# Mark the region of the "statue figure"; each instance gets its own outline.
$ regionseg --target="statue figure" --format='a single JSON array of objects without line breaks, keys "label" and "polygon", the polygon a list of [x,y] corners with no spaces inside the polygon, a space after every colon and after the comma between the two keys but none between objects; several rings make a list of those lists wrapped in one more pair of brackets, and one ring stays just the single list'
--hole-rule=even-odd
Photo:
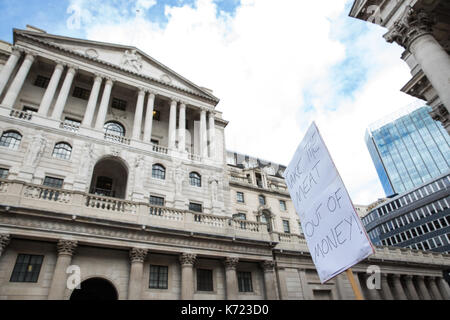
[{"label": "statue figure", "polygon": [[79,169],[79,175],[83,177],[87,176],[90,170],[91,164],[92,159],[94,155],[94,148],[92,144],[88,142],[86,142],[83,147],[81,157],[81,161]]},{"label": "statue figure", "polygon": [[122,65],[125,66],[129,66],[134,68],[138,72],[140,72],[142,68],[142,59],[137,53],[135,49],[131,50],[126,50],[123,57],[122,61]]},{"label": "statue figure", "polygon": [[185,173],[183,169],[181,168],[181,164],[177,166],[174,172],[174,180],[176,188],[175,187],[176,195],[181,195],[182,191],[182,185],[185,178]]},{"label": "statue figure", "polygon": [[46,139],[42,137],[41,133],[39,135],[34,137],[32,142],[30,144],[27,154],[25,158],[25,165],[36,167],[44,153],[46,144]]}]

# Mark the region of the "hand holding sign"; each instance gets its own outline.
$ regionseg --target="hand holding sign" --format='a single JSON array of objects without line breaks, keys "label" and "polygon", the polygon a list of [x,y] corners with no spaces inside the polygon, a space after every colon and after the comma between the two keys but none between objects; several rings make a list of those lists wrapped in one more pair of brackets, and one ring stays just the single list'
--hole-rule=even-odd
[{"label": "hand holding sign", "polygon": [[314,122],[308,130],[284,174],[289,191],[300,220],[311,255],[322,283],[324,283],[339,274],[371,255],[374,251],[363,226],[355,210],[347,191]]}]

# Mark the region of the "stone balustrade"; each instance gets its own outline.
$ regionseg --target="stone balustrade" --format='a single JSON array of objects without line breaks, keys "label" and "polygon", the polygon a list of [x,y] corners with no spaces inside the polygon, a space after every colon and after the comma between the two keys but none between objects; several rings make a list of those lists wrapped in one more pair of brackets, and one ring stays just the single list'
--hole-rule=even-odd
[{"label": "stone balustrade", "polygon": [[115,198],[93,195],[86,195],[86,207],[109,211],[118,212],[129,214],[136,214],[137,210],[137,204],[130,201]]},{"label": "stone balustrade", "polygon": [[113,142],[118,143],[129,145],[130,145],[130,139],[123,136],[115,135],[108,133],[105,132],[104,134],[104,138],[105,140]]},{"label": "stone balustrade", "polygon": [[202,159],[203,158],[199,155],[194,154],[190,153],[188,155],[188,159],[194,161],[199,161],[199,163]]},{"label": "stone balustrade", "polygon": [[154,144],[151,144],[151,150],[154,152],[164,154],[168,154],[168,148],[166,147]]},{"label": "stone balustrade", "polygon": [[10,116],[16,118],[26,120],[32,120],[33,114],[32,112],[25,111],[12,109],[10,112]]},{"label": "stone balustrade", "polygon": [[60,128],[71,132],[78,132],[80,128],[80,124],[76,123],[72,121],[69,122],[65,121],[61,121],[60,124]]}]

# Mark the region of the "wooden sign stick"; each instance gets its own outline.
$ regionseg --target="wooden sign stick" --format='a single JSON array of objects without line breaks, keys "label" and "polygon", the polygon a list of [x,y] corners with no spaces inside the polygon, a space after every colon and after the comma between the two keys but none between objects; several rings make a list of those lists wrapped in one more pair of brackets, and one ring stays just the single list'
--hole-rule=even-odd
[{"label": "wooden sign stick", "polygon": [[356,298],[356,300],[364,300],[364,299],[354,278],[354,276],[351,268],[350,268],[346,270],[346,273],[353,290]]}]

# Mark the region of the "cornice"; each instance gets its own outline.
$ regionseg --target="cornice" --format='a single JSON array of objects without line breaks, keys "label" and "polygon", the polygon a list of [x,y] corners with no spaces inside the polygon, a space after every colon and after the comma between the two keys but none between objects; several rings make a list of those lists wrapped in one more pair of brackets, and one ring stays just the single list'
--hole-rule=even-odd
[{"label": "cornice", "polygon": [[69,54],[78,58],[82,58],[90,62],[94,62],[111,69],[115,71],[119,71],[127,75],[131,75],[141,80],[149,81],[153,84],[175,90],[201,99],[207,102],[213,102],[215,106],[219,103],[220,99],[214,99],[205,95],[201,95],[192,91],[187,90],[167,83],[151,77],[143,75],[133,71],[94,57],[90,57],[84,54],[65,48],[54,43],[52,43],[39,39],[27,34],[21,33],[17,33],[17,42],[21,37],[26,43],[26,39],[27,39],[52,48]]}]

